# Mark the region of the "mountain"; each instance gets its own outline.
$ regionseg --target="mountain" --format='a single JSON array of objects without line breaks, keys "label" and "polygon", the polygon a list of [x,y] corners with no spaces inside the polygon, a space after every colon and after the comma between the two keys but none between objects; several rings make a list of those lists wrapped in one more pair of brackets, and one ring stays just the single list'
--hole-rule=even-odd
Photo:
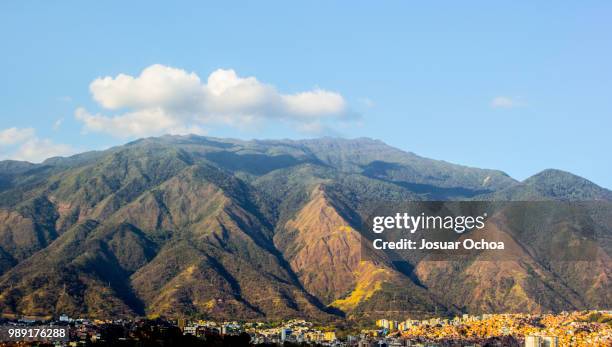
[{"label": "mountain", "polygon": [[[591,238],[568,227],[528,235],[529,245],[512,225],[502,221],[493,233],[516,244],[517,259],[494,263],[479,256],[458,262],[405,259],[401,262],[384,255],[364,258],[363,223],[377,205],[426,200],[539,201],[612,201],[612,192],[579,177],[550,169],[519,183],[501,171],[472,168],[424,158],[367,138],[353,140],[329,138],[310,140],[247,141],[191,136],[146,138],[103,151],[85,153],[65,158],[52,158],[40,164],[10,161],[0,162],[0,312],[8,314],[89,316],[93,317],[182,316],[271,320],[296,317],[324,320],[341,318],[367,319],[475,312],[609,308],[611,299],[610,223],[597,223],[598,256],[586,261],[562,262],[542,250],[552,235],[577,242]],[[570,225],[563,218],[558,225]]]},{"label": "mountain", "polygon": [[522,182],[498,191],[485,197],[489,199],[502,200],[522,200],[526,201],[537,200],[567,200],[571,201],[592,200],[612,201],[612,192],[597,185],[583,178],[564,171],[552,169],[548,169],[528,178]]}]

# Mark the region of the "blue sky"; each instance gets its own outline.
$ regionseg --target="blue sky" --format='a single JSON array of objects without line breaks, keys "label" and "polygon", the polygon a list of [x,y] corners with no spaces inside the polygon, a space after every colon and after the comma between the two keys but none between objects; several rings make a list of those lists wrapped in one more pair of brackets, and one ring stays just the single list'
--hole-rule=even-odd
[{"label": "blue sky", "polygon": [[86,2],[80,1],[4,1],[0,3],[0,29],[2,82],[0,86],[0,158],[39,160],[47,156],[109,147],[138,137],[166,133],[195,132],[219,137],[256,138],[302,138],[326,135],[379,138],[389,144],[428,157],[472,166],[500,169],[520,180],[549,167],[574,172],[608,188],[612,187],[612,67],[612,5],[609,1],[557,2],[508,1],[422,2],[309,1],[185,2],[174,4],[149,1]]}]

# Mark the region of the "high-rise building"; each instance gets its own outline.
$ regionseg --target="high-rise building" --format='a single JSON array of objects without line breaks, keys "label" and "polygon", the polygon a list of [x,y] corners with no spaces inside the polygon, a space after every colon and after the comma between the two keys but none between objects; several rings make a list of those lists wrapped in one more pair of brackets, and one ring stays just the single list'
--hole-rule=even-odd
[{"label": "high-rise building", "polygon": [[381,328],[385,328],[388,329],[389,327],[389,321],[386,319],[380,319],[376,321],[376,326]]},{"label": "high-rise building", "polygon": [[285,328],[281,329],[281,341],[286,341],[290,335],[291,335],[292,331],[291,329],[290,329]]},{"label": "high-rise building", "polygon": [[531,336],[526,336],[525,341],[525,347],[557,347],[559,346],[558,341],[558,337],[554,336],[543,336],[529,335]]},{"label": "high-rise building", "polygon": [[526,336],[525,341],[525,347],[541,347],[541,340],[540,336],[536,336],[530,335],[531,336]]},{"label": "high-rise building", "polygon": [[185,330],[184,329],[187,324],[187,323],[186,319],[182,318],[179,318],[178,321],[178,326],[181,330]]},{"label": "high-rise building", "polygon": [[558,347],[558,337],[556,336],[542,336],[542,341],[541,346],[544,347]]},{"label": "high-rise building", "polygon": [[332,332],[325,332],[324,335],[324,340],[330,342],[335,341],[336,339],[336,337],[335,332],[331,331]]}]

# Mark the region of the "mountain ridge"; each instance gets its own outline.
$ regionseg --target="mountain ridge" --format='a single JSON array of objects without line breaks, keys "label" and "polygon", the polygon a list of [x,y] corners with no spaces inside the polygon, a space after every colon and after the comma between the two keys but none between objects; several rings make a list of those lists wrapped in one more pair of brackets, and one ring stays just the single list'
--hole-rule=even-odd
[{"label": "mountain ridge", "polygon": [[[477,167],[462,165],[440,160],[431,159],[420,156],[412,152],[399,149],[389,146],[381,140],[367,137],[360,137],[351,139],[332,137],[296,140],[292,139],[259,139],[245,140],[230,138],[220,138],[190,134],[191,135],[166,135],[159,137],[151,137],[134,140],[122,145],[114,146],[105,150],[99,150],[87,151],[64,157],[50,157],[39,163],[10,159],[0,160],[0,175],[23,173],[32,169],[40,169],[51,166],[58,167],[83,164],[96,159],[110,152],[129,146],[137,146],[152,142],[171,144],[185,144],[202,142],[227,148],[233,146],[264,145],[262,146],[279,145],[293,146],[298,149],[309,148],[309,145],[316,144],[343,143],[350,143],[358,145],[366,144],[374,148],[386,147],[394,152],[429,161],[470,169],[478,169]],[[498,173],[511,179],[516,183],[527,183],[541,175],[548,173],[568,174],[582,179],[596,185],[587,179],[563,170],[548,168],[535,173],[521,181],[516,180],[506,173],[495,169],[479,169]]]}]

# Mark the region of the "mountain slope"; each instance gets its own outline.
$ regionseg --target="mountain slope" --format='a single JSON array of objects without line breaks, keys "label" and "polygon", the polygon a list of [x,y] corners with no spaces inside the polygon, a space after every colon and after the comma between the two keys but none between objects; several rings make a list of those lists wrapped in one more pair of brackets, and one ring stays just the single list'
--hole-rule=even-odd
[{"label": "mountain slope", "polygon": [[596,257],[586,262],[560,262],[544,250],[547,240],[582,242],[584,236],[569,227],[542,231],[523,242],[515,226],[497,229],[499,237],[516,240],[517,262],[489,262],[480,257],[463,262],[417,261],[410,259],[399,262],[386,254],[364,257],[363,223],[379,205],[422,200],[579,200],[612,201],[610,192],[572,174],[549,170],[520,183],[499,171],[478,169],[423,158],[369,139],[346,140],[329,138],[299,141],[246,141],[188,136],[166,136],[139,140],[107,150],[48,160],[41,164],[0,161],[0,312],[7,314],[56,315],[60,313],[98,317],[123,316],[193,316],[220,319],[278,319],[301,316],[322,320],[344,317],[363,319],[502,310],[541,310],[610,306],[610,276],[611,216],[603,214],[593,223],[598,247]]}]

